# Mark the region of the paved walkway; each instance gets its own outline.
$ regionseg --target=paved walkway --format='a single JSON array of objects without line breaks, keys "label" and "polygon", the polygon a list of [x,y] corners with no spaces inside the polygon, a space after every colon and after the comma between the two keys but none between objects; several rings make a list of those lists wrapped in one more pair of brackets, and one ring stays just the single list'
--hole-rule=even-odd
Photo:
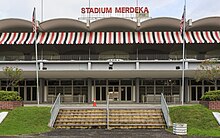
[{"label": "paved walkway", "polygon": [[99,129],[57,129],[50,132],[39,134],[31,135],[11,136],[0,136],[0,138],[44,138],[207,138],[209,137],[187,136],[181,136],[175,135],[163,129],[115,129],[111,130]]}]

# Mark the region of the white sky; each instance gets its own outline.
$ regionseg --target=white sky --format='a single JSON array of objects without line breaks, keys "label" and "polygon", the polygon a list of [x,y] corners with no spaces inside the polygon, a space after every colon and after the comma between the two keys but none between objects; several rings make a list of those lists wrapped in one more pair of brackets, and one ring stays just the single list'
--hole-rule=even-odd
[{"label": "white sky", "polygon": [[[89,0],[4,0],[0,0],[0,19],[13,18],[17,18],[29,20],[31,21],[33,9],[35,6],[37,10],[37,20],[42,20],[41,13],[41,2],[43,1],[43,21],[56,18],[69,18],[78,19],[78,17],[81,17],[80,9],[83,7],[88,7],[89,3]],[[183,12],[184,0],[90,0],[91,7],[131,7],[129,6],[135,7],[137,4],[141,7],[149,7],[150,17],[154,18],[159,17],[168,17],[181,18]],[[220,16],[220,0],[187,0],[187,19],[193,19],[193,21],[202,18],[212,16]]]}]

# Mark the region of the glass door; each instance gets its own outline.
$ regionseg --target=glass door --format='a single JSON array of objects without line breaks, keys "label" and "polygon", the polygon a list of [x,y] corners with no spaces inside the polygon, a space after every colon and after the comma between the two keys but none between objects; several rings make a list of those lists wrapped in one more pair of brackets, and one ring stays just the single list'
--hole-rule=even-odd
[{"label": "glass door", "polygon": [[37,91],[36,87],[27,87],[26,91],[27,89],[26,94],[26,101],[36,101],[37,99]]},{"label": "glass door", "polygon": [[118,101],[119,99],[119,87],[117,86],[112,86],[108,87],[109,100],[112,101]]},{"label": "glass door", "polygon": [[95,95],[96,99],[96,101],[106,101],[106,87],[102,86],[98,86],[97,88],[96,86],[96,90],[95,94],[97,95]]},{"label": "glass door", "polygon": [[191,101],[199,101],[202,96],[202,87],[200,86],[192,86],[191,89]]},{"label": "glass door", "polygon": [[131,86],[126,86],[128,87],[121,87],[121,101],[131,101],[132,99],[132,91]]}]

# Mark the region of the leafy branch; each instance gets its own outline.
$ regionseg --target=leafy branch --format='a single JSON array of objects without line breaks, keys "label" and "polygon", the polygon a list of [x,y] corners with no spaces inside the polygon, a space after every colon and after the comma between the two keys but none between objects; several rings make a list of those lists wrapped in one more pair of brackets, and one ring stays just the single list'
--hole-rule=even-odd
[{"label": "leafy branch", "polygon": [[215,84],[217,79],[220,78],[220,66],[218,62],[216,61],[218,60],[206,60],[202,62],[199,66],[196,71],[195,75],[194,79],[195,78],[197,82],[202,80],[206,80],[211,83],[214,84]]},{"label": "leafy branch", "polygon": [[7,66],[3,68],[3,72],[7,78],[8,79],[8,83],[6,89],[7,91],[8,87],[13,86],[13,87],[18,86],[18,83],[23,80],[22,74],[23,76],[23,70],[16,67],[9,67]]}]

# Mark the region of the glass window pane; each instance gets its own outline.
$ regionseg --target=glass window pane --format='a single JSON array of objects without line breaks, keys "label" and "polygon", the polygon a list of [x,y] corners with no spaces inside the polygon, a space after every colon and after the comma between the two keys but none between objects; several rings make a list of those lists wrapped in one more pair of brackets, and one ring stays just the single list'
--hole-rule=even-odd
[{"label": "glass window pane", "polygon": [[48,87],[48,95],[55,95],[55,87]]},{"label": "glass window pane", "polygon": [[121,80],[121,85],[132,85],[132,80]]},{"label": "glass window pane", "polygon": [[73,87],[73,94],[76,95],[80,95],[81,93],[81,87]]},{"label": "glass window pane", "polygon": [[37,91],[36,87],[32,87],[32,101],[38,100],[37,99]]},{"label": "glass window pane", "polygon": [[49,80],[48,83],[48,85],[59,85],[59,80]]},{"label": "glass window pane", "polygon": [[205,93],[209,91],[209,87],[204,87],[204,91]]},{"label": "glass window pane", "polygon": [[65,95],[72,95],[72,87],[64,87],[64,91]]},{"label": "glass window pane", "polygon": [[27,101],[30,101],[31,99],[31,87],[27,87]]},{"label": "glass window pane", "polygon": [[194,101],[196,100],[196,87],[192,87],[191,90],[191,100]]},{"label": "glass window pane", "polygon": [[156,80],[156,85],[167,85],[167,80]]},{"label": "glass window pane", "polygon": [[121,87],[121,100],[124,101],[125,101],[126,94],[125,91],[125,87]]},{"label": "glass window pane", "polygon": [[24,87],[20,87],[20,93],[19,91],[20,97],[22,97],[23,101],[24,99]]},{"label": "glass window pane", "polygon": [[1,87],[1,90],[6,91],[6,87]]},{"label": "glass window pane", "polygon": [[164,92],[163,86],[157,86],[156,89],[156,94],[159,95],[163,92]]},{"label": "glass window pane", "polygon": [[106,87],[102,87],[102,100],[106,100]]},{"label": "glass window pane", "polygon": [[197,100],[201,100],[200,99],[202,96],[202,87],[197,87]]},{"label": "glass window pane", "polygon": [[182,87],[178,86],[173,86],[172,89],[172,94],[175,95],[179,95],[180,93],[180,88]]},{"label": "glass window pane", "polygon": [[109,80],[108,83],[110,85],[119,85],[119,80]]},{"label": "glass window pane", "polygon": [[30,81],[26,81],[26,85],[29,86],[36,86],[36,81],[32,81],[34,80]]},{"label": "glass window pane", "polygon": [[143,80],[143,85],[154,85],[154,80]]},{"label": "glass window pane", "polygon": [[73,80],[73,85],[84,85],[84,80]]},{"label": "glass window pane", "polygon": [[97,101],[100,100],[100,87],[96,87],[96,99]]},{"label": "glass window pane", "polygon": [[7,86],[7,81],[1,81],[1,86]]},{"label": "glass window pane", "polygon": [[196,80],[191,80],[191,85],[202,85],[202,81],[197,82]]},{"label": "glass window pane", "polygon": [[130,101],[131,101],[131,96],[132,98],[131,91],[131,87],[127,87],[127,100]]},{"label": "glass window pane", "polygon": [[25,86],[25,81],[19,81],[18,85],[21,86]]},{"label": "glass window pane", "polygon": [[204,85],[214,85],[212,82],[208,81],[205,80],[204,83]]},{"label": "glass window pane", "polygon": [[154,94],[154,87],[152,86],[148,86],[147,89],[147,94]]},{"label": "glass window pane", "polygon": [[61,85],[72,85],[72,81],[70,80],[62,80],[61,83]]},{"label": "glass window pane", "polygon": [[95,85],[106,85],[106,80],[95,80]]},{"label": "glass window pane", "polygon": [[57,96],[60,92],[60,95],[63,95],[63,87],[56,87],[56,94]]}]

